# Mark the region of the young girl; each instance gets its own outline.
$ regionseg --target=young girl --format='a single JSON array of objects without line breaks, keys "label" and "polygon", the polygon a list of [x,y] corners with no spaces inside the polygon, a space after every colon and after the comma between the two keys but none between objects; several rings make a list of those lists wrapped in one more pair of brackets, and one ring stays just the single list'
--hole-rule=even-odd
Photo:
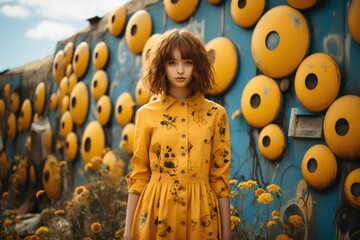
[{"label": "young girl", "polygon": [[148,86],[152,93],[161,95],[158,99],[143,106],[136,112],[134,152],[131,164],[132,171],[127,177],[129,191],[125,232],[125,239],[174,239],[178,240],[213,239],[230,239],[230,218],[229,195],[230,161],[231,157],[229,128],[227,114],[224,108],[215,102],[205,99],[203,95],[208,92],[214,81],[213,71],[209,56],[201,40],[187,30],[172,29],[163,34],[154,48],[147,62],[143,75],[144,84]]}]

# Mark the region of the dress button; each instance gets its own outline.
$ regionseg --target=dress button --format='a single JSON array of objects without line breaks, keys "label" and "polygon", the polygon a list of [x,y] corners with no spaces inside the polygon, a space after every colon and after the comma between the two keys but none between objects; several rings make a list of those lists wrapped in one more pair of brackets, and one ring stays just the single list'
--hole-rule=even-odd
[{"label": "dress button", "polygon": [[185,106],[185,102],[181,102],[181,106]]},{"label": "dress button", "polygon": [[187,172],[185,170],[181,170],[181,174],[185,174]]},{"label": "dress button", "polygon": [[182,138],[186,138],[186,134],[182,134]]},{"label": "dress button", "polygon": [[186,154],[184,151],[182,154],[181,152],[181,156],[184,156],[182,157],[186,156]]},{"label": "dress button", "polygon": [[181,121],[184,122],[186,121],[185,118],[182,118]]},{"label": "dress button", "polygon": [[185,221],[181,221],[181,225],[184,226],[186,225],[186,222]]}]

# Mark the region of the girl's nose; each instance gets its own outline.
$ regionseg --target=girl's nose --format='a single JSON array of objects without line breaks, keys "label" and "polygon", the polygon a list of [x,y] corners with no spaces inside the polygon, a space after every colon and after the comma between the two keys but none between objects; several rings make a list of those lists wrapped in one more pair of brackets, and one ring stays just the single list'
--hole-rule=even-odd
[{"label": "girl's nose", "polygon": [[183,74],[184,72],[184,68],[182,63],[179,63],[177,69],[177,73],[179,74]]}]

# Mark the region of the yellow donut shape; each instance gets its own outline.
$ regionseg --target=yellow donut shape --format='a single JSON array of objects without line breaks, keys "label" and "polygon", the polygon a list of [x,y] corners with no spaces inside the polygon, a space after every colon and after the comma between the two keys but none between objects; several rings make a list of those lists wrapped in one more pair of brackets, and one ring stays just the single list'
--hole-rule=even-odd
[{"label": "yellow donut shape", "polygon": [[209,92],[210,94],[217,95],[222,93],[229,88],[234,79],[237,72],[239,59],[238,61],[237,47],[232,43],[232,41],[224,37],[219,37],[212,40],[206,44],[206,49],[209,53],[211,58],[214,69],[214,79],[216,84],[213,89]]},{"label": "yellow donut shape", "polygon": [[28,99],[29,98],[25,99],[22,105],[21,112],[20,118],[21,117],[22,118],[23,128],[24,130],[28,130],[29,129],[32,117],[32,108],[30,100]]},{"label": "yellow donut shape", "polygon": [[253,26],[259,19],[261,16],[264,10],[265,6],[265,0],[250,1],[246,1],[232,0],[230,9],[232,18],[238,26],[246,28]]},{"label": "yellow donut shape", "polygon": [[74,72],[78,78],[81,78],[85,73],[88,67],[89,59],[90,55],[90,51],[89,46],[87,42],[81,42],[76,48],[74,55],[73,61],[72,63]]},{"label": "yellow donut shape", "polygon": [[37,86],[35,90],[35,109],[38,114],[41,114],[43,111],[45,105],[46,93],[45,88],[45,84],[44,82],[40,82]]},{"label": "yellow donut shape", "polygon": [[296,71],[295,80],[295,91],[296,95],[303,107],[310,111],[317,112],[324,110],[329,107],[338,95],[341,79],[340,72],[337,63],[330,55],[323,53],[316,53],[309,56],[303,60]]},{"label": "yellow donut shape", "polygon": [[9,83],[8,83],[6,84],[5,85],[3,91],[3,97],[5,101],[7,101],[10,94],[11,87]]},{"label": "yellow donut shape", "polygon": [[60,107],[60,112],[62,115],[65,111],[69,110],[69,100],[70,98],[67,94],[62,100]]},{"label": "yellow donut shape", "polygon": [[124,28],[126,21],[127,14],[127,10],[125,5],[122,5],[114,10],[108,20],[107,26],[109,31],[112,35],[116,37],[120,35]]},{"label": "yellow donut shape", "polygon": [[75,124],[79,126],[83,124],[87,116],[89,104],[89,100],[88,91],[86,84],[83,82],[78,82],[75,86],[71,94],[70,99],[70,104],[69,102],[70,108],[70,112],[72,116],[72,118]]},{"label": "yellow donut shape", "polygon": [[5,110],[6,112],[5,107],[5,103],[4,99],[0,99],[0,117],[4,117],[5,115]]},{"label": "yellow donut shape", "polygon": [[91,88],[90,86],[91,93],[94,99],[97,100],[103,95],[105,94],[108,86],[108,78],[107,73],[103,70],[97,70],[93,76],[92,80],[91,81]]},{"label": "yellow donut shape", "polygon": [[68,89],[68,77],[64,76],[59,85],[58,100],[58,104],[61,105],[63,98],[67,95]]},{"label": "yellow donut shape", "polygon": [[105,42],[101,41],[102,42],[97,43],[94,50],[92,58],[93,62],[94,65],[97,70],[102,69],[105,67],[108,60],[109,55],[109,51],[107,46]]},{"label": "yellow donut shape", "polygon": [[49,199],[54,200],[58,200],[60,196],[61,190],[61,177],[60,168],[57,159],[54,155],[50,154],[49,154],[45,162],[43,169],[42,177],[42,181],[44,188],[46,194]]},{"label": "yellow donut shape", "polygon": [[84,133],[82,138],[81,149],[81,155],[84,163],[84,167],[89,161],[90,163],[91,158],[95,156],[101,157],[105,146],[105,136],[102,127],[98,121],[91,121],[87,126]]},{"label": "yellow donut shape", "polygon": [[126,92],[123,92],[118,98],[115,107],[115,113],[116,119],[119,125],[123,127],[130,122],[133,116],[135,103],[130,93]]},{"label": "yellow donut shape", "polygon": [[69,77],[70,77],[73,72],[72,65],[71,63],[67,65],[66,68],[66,76]]},{"label": "yellow donut shape", "polygon": [[13,92],[11,95],[10,100],[11,110],[15,113],[16,113],[19,107],[20,101],[20,97],[18,92]]},{"label": "yellow donut shape", "polygon": [[1,165],[0,172],[0,181],[1,181],[7,178],[8,169],[9,167],[7,155],[5,151],[2,151],[0,154],[0,167]]},{"label": "yellow donut shape", "polygon": [[259,149],[261,153],[264,157],[265,158],[269,160],[274,160],[279,158],[283,152],[286,147],[286,140],[285,135],[283,131],[278,125],[274,124],[270,124],[266,126],[261,130],[261,131],[258,138],[258,143]]},{"label": "yellow donut shape", "polygon": [[358,168],[351,171],[346,178],[344,185],[344,190],[346,198],[349,202],[354,208],[360,209],[360,190],[359,192],[360,186],[360,168]]},{"label": "yellow donut shape", "polygon": [[77,135],[73,132],[69,132],[66,138],[65,153],[69,160],[74,161],[76,157],[78,150],[78,144]]},{"label": "yellow donut shape", "polygon": [[125,163],[121,158],[117,156],[119,154],[116,154],[112,151],[108,151],[104,156],[102,160],[103,164],[106,165],[109,171],[109,175],[112,176],[116,176],[120,177],[123,176],[124,169]]},{"label": "yellow donut shape", "polygon": [[105,126],[108,122],[110,118],[111,114],[112,107],[111,100],[109,96],[104,95],[100,97],[97,103],[96,110],[96,115],[97,119],[102,126]]},{"label": "yellow donut shape", "polygon": [[135,129],[135,124],[131,123],[128,123],[124,128],[122,132],[121,139],[119,146],[121,148],[125,151],[126,154],[131,155],[133,154],[133,145]]},{"label": "yellow donut shape", "polygon": [[137,84],[135,90],[135,99],[138,105],[141,106],[145,104],[149,101],[151,94],[149,90],[145,87],[141,79],[140,79]]},{"label": "yellow donut shape", "polygon": [[63,52],[64,50],[64,65],[67,67],[72,65],[68,65],[71,64],[73,56],[74,48],[74,44],[72,42],[68,42],[65,46]]},{"label": "yellow donut shape", "polygon": [[254,29],[251,42],[251,48],[253,60],[260,71],[264,74],[274,78],[278,78],[286,76],[293,72],[296,69],[307,53],[310,44],[309,27],[305,18],[298,10],[288,6],[283,5],[272,8],[261,17]]},{"label": "yellow donut shape", "polygon": [[151,35],[149,39],[146,42],[143,49],[142,54],[142,64],[143,68],[146,62],[149,57],[150,53],[152,49],[156,44],[159,39],[159,37],[162,35],[157,33],[152,35]]},{"label": "yellow donut shape", "polygon": [[69,76],[71,77],[68,77],[68,81],[67,94],[70,96],[75,85],[77,84],[78,80],[78,79],[75,73],[73,73]]},{"label": "yellow donut shape", "polygon": [[52,69],[53,77],[57,84],[59,84],[65,74],[65,66],[66,68],[65,61],[64,52],[63,50],[59,50],[56,54],[53,61]]},{"label": "yellow donut shape", "polygon": [[8,138],[12,141],[15,139],[16,135],[16,117],[14,113],[13,112],[9,114],[7,121],[7,134]]},{"label": "yellow donut shape", "polygon": [[174,21],[177,22],[182,22],[186,20],[192,16],[196,10],[199,0],[165,0],[163,1],[166,14]]},{"label": "yellow donut shape", "polygon": [[139,10],[133,14],[130,19],[126,27],[125,39],[128,47],[132,53],[137,54],[141,53],[146,42],[149,38],[151,36],[152,28],[152,20],[150,15],[147,11],[143,10]]},{"label": "yellow donut shape", "polygon": [[265,126],[275,120],[279,114],[282,103],[282,98],[280,90],[276,82],[271,78],[267,76],[263,75],[258,75],[251,79],[246,85],[243,90],[241,98],[241,108],[245,119],[248,124],[256,128],[260,128]]},{"label": "yellow donut shape", "polygon": [[298,9],[302,10],[307,9],[313,6],[317,3],[318,0],[287,0],[288,4],[293,7],[297,9]]},{"label": "yellow donut shape", "polygon": [[302,161],[302,174],[304,178],[308,185],[309,185],[315,189],[319,190],[323,190],[331,186],[334,182],[336,178],[337,172],[337,163],[335,155],[332,152],[326,145],[321,144],[317,144],[308,149],[305,154]]},{"label": "yellow donut shape", "polygon": [[52,93],[50,97],[50,107],[54,110],[57,108],[58,100],[57,101],[58,98],[56,93]]},{"label": "yellow donut shape", "polygon": [[360,143],[359,139],[360,133],[360,97],[353,95],[346,95],[339,98],[333,102],[327,111],[324,120],[324,136],[327,144],[334,154],[342,158],[353,160],[359,159],[360,155]]},{"label": "yellow donut shape", "polygon": [[65,111],[61,118],[60,125],[60,130],[59,132],[61,137],[66,138],[69,133],[73,130],[73,123],[72,119],[71,114],[69,111]]},{"label": "yellow donut shape", "polygon": [[360,44],[360,27],[358,21],[359,23],[360,9],[360,0],[352,0],[348,11],[348,24],[350,33],[353,39],[359,44]]}]

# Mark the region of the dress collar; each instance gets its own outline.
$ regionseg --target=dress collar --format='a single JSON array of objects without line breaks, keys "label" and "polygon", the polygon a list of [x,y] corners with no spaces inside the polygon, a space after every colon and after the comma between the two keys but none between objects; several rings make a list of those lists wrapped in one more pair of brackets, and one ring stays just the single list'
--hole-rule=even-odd
[{"label": "dress collar", "polygon": [[186,102],[190,107],[194,109],[198,108],[205,99],[203,94],[199,93],[194,95],[193,96],[188,98],[185,100],[178,100],[168,94],[164,94],[160,96],[160,100],[162,105],[165,109],[166,110],[176,102]]}]

